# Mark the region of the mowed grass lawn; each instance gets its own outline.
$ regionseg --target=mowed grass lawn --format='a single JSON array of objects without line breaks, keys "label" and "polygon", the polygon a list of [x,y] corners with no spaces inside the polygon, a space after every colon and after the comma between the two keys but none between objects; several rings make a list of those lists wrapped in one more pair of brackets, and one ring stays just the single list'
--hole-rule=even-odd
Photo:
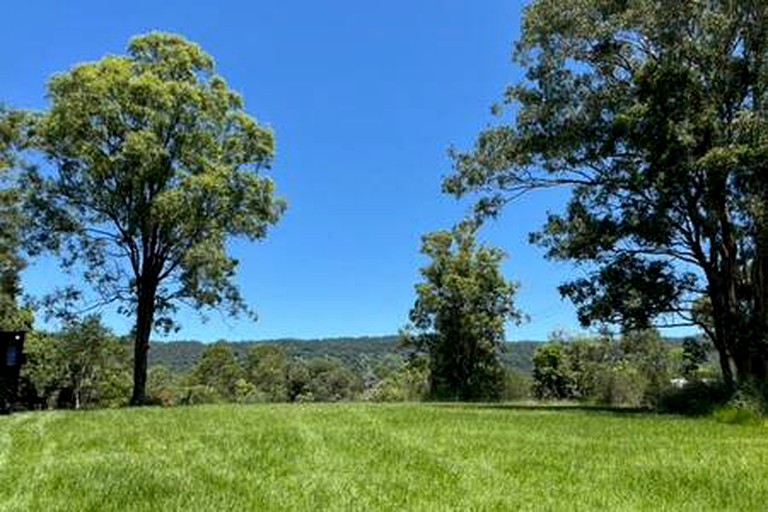
[{"label": "mowed grass lawn", "polygon": [[228,405],[162,409],[29,413],[0,418],[0,507],[4,510],[153,510],[549,510],[766,510],[768,506],[768,428],[764,426],[731,426],[709,420],[567,409],[556,410],[474,405],[376,405],[358,404],[286,405]]}]

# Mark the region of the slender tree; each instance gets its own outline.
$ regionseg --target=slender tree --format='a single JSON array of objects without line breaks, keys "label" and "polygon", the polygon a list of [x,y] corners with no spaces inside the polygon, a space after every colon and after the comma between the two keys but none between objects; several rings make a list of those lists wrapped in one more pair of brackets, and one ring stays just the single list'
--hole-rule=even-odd
[{"label": "slender tree", "polygon": [[[565,186],[572,191],[565,213],[552,214],[543,230],[531,238],[545,247],[549,258],[576,261],[587,275],[563,285],[559,290],[576,303],[581,323],[608,322],[635,329],[678,324],[698,325],[707,332],[719,353],[723,378],[729,384],[750,378],[766,379],[768,352],[768,124],[768,3],[755,1],[537,0],[529,4],[514,59],[526,70],[525,80],[507,90],[504,102],[497,110],[505,120],[480,134],[474,150],[455,154],[455,172],[444,182],[444,190],[457,196],[480,192],[476,210],[480,217],[494,216],[512,199],[533,190]],[[704,304],[710,315],[696,314]]]},{"label": "slender tree", "polygon": [[478,245],[475,236],[475,226],[470,223],[463,223],[451,231],[441,231],[427,235],[423,239],[422,252],[431,259],[431,263],[420,270],[425,281],[416,286],[417,299],[410,313],[410,320],[418,332],[415,336],[406,331],[406,342],[424,350],[428,354],[430,363],[430,394],[433,398],[464,401],[499,398],[505,379],[498,353],[504,340],[505,323],[510,320],[520,320],[520,315],[513,302],[517,286],[505,279],[499,267],[504,255],[499,249]]},{"label": "slender tree", "polygon": [[274,134],[245,113],[243,101],[215,71],[213,59],[198,46],[173,34],[151,33],[131,40],[127,56],[108,56],[96,62],[79,65],[51,79],[48,90],[52,107],[38,119],[36,144],[55,166],[51,174],[30,173],[28,177],[29,207],[39,224],[29,238],[39,248],[57,249],[66,268],[83,269],[83,277],[98,293],[101,304],[119,302],[122,311],[135,317],[134,375],[133,404],[144,404],[150,336],[154,328],[168,329],[173,326],[172,315],[181,302],[197,308],[214,307],[236,314],[249,311],[233,280],[238,262],[226,253],[228,238],[262,239],[281,215],[286,203],[274,197],[274,183],[257,172],[269,166],[274,152]]},{"label": "slender tree", "polygon": [[22,208],[21,195],[16,178],[21,165],[18,155],[23,146],[24,130],[27,118],[22,113],[9,110],[0,106],[0,330],[25,330],[32,326],[32,312],[19,307],[18,300],[21,292],[20,273],[26,264],[22,256],[22,234],[25,224]]}]

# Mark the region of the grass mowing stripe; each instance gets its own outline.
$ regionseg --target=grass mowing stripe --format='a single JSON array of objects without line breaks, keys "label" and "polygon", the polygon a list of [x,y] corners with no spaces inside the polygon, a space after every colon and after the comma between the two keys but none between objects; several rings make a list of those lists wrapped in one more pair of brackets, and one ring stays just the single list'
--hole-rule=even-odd
[{"label": "grass mowing stripe", "polygon": [[148,510],[443,510],[763,510],[768,500],[768,480],[764,465],[768,457],[768,429],[764,426],[729,426],[710,421],[637,414],[618,414],[570,409],[555,411],[483,406],[328,404],[230,406],[22,414],[0,419],[0,510]]}]

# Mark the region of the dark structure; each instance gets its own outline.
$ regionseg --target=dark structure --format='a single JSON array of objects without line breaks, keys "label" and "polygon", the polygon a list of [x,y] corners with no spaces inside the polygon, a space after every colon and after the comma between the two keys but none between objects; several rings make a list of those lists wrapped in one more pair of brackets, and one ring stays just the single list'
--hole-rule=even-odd
[{"label": "dark structure", "polygon": [[25,332],[0,332],[0,413],[7,414],[11,412],[18,399],[18,387],[20,370],[24,361],[23,348],[25,337]]}]

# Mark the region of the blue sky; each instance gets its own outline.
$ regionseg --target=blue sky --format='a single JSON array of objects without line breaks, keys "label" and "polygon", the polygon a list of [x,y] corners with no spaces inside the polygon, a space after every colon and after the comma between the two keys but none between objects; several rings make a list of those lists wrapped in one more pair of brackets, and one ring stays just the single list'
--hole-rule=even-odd
[{"label": "blue sky", "polygon": [[[52,74],[111,53],[123,53],[130,37],[153,30],[177,32],[196,42],[216,59],[219,73],[244,96],[248,112],[275,129],[279,151],[271,173],[290,209],[266,240],[258,244],[232,243],[232,251],[241,261],[239,280],[246,299],[260,314],[259,322],[231,320],[213,312],[205,323],[194,312],[184,311],[178,316],[183,329],[171,338],[209,340],[392,334],[406,323],[423,259],[419,254],[421,234],[453,225],[469,210],[471,204],[440,194],[441,178],[451,171],[448,147],[469,148],[478,132],[493,121],[489,107],[522,72],[510,62],[511,45],[520,32],[521,3],[497,0],[478,2],[452,0],[365,2],[351,0],[303,1],[137,1],[127,2],[4,0],[5,23],[0,35],[0,100],[14,107],[45,109],[45,84]],[[572,306],[561,300],[555,288],[574,268],[545,261],[541,249],[527,245],[527,234],[541,225],[548,209],[558,209],[565,198],[560,192],[531,196],[509,207],[501,219],[484,230],[483,239],[508,251],[507,276],[521,282],[518,304],[532,319],[528,324],[508,329],[508,339],[544,339],[553,329],[578,329]],[[37,295],[64,281],[52,259],[35,262],[23,276],[26,290]],[[130,323],[106,311],[106,320],[119,332],[126,332]]]}]

